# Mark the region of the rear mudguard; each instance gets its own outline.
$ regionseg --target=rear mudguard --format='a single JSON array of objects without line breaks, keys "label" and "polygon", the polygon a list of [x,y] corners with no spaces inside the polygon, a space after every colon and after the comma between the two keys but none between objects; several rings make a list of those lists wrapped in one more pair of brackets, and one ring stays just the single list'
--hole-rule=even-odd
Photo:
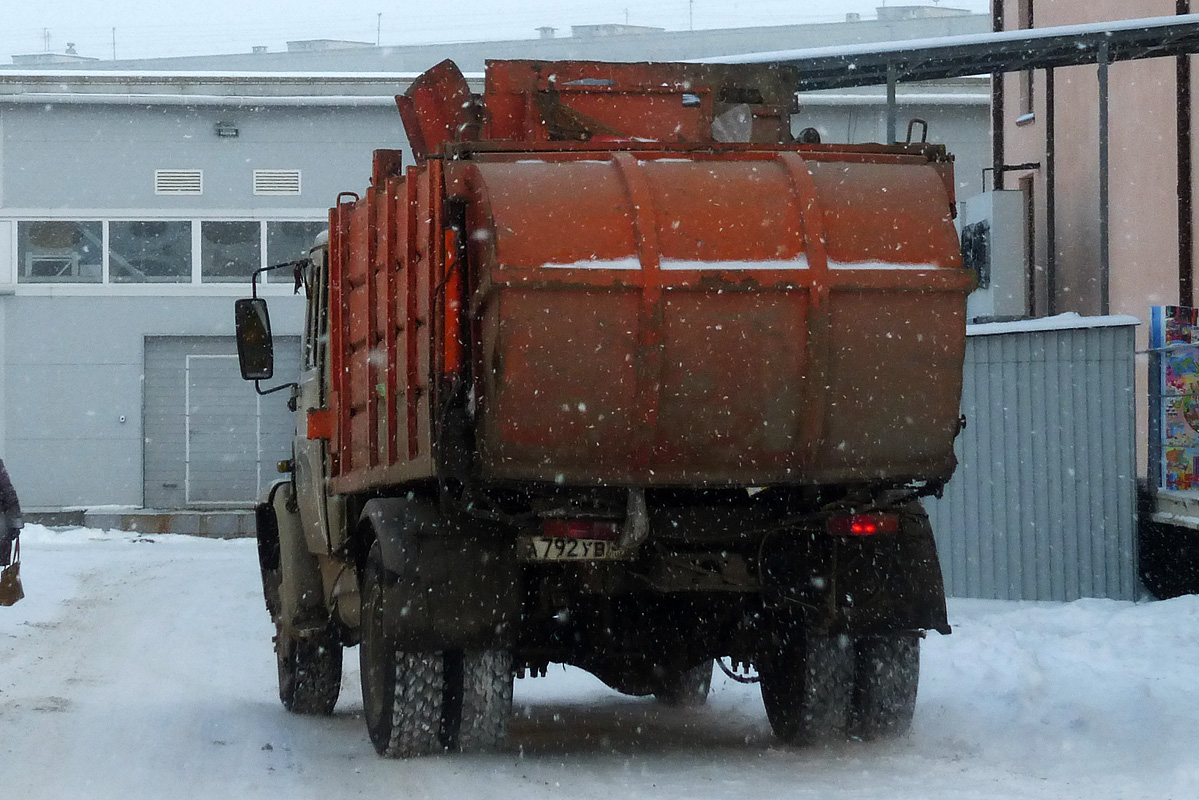
[{"label": "rear mudguard", "polygon": [[875,537],[873,541],[843,541],[837,581],[841,594],[849,599],[842,609],[848,628],[859,634],[882,633],[898,630],[926,629],[949,635],[951,630],[948,622],[943,579],[931,526],[927,517],[922,513],[907,517],[900,534],[890,539]]},{"label": "rear mudguard", "polygon": [[949,634],[943,579],[928,517],[917,503],[902,509],[900,532],[866,537],[833,536],[818,530],[780,534],[762,545],[761,576],[764,600],[780,619],[803,620],[805,625],[826,632],[840,631],[860,635],[910,630],[932,630]]},{"label": "rear mudguard", "polygon": [[387,577],[383,607],[400,648],[412,650],[434,650],[502,647],[511,643],[520,606],[520,575],[514,537],[476,520],[447,518],[434,504],[415,498],[371,499],[362,510],[361,523],[378,542]]}]

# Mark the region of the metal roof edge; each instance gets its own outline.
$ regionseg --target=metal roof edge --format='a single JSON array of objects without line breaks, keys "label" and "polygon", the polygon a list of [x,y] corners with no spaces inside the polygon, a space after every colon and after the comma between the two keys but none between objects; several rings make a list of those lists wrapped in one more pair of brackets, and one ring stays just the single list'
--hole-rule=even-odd
[{"label": "metal roof edge", "polygon": [[[268,72],[52,71],[0,71],[0,102],[17,102],[170,103],[172,97],[195,98],[196,105],[224,102],[242,103],[261,100],[283,104],[321,101],[328,105],[349,104],[353,98],[363,97],[361,104],[372,102],[372,98],[387,98],[388,102],[412,83],[421,73]],[[473,91],[482,92],[483,73],[470,73],[465,76]]]},{"label": "metal roof edge", "polygon": [[966,336],[978,336],[1034,332],[1040,332],[1107,327],[1139,326],[1143,323],[1138,317],[1128,315],[1083,316],[1075,312],[1067,312],[1055,316],[1005,322],[996,322],[966,325]]},{"label": "metal roof edge", "polygon": [[1183,55],[1199,52],[1199,13],[1035,29],[1026,29],[893,42],[754,53],[696,60],[701,63],[775,63],[796,66],[799,73],[798,89],[804,91],[941,79],[967,75],[1054,68]]},{"label": "metal roof edge", "polygon": [[347,82],[371,82],[403,80],[413,80],[422,73],[418,72],[285,71],[163,70],[20,70],[6,68],[0,70],[0,82],[47,79],[57,83],[133,81],[171,81],[194,82],[223,81],[247,81],[292,83],[305,80],[317,80]]},{"label": "metal roof edge", "polygon": [[197,95],[171,93],[117,94],[93,92],[54,93],[42,92],[7,94],[0,91],[0,105],[110,105],[143,106],[309,107],[384,107],[395,108],[394,94],[330,95]]},{"label": "metal roof edge", "polygon": [[[180,72],[168,71],[14,71],[0,69],[0,94],[14,95],[32,90],[56,94],[85,94],[107,87],[121,87],[124,92],[153,94],[156,90],[171,89],[183,93],[197,89],[215,91],[260,87],[267,89],[288,89],[297,94],[317,96],[333,87],[368,89],[407,87],[422,73],[410,72],[269,72],[213,71]],[[473,89],[482,90],[484,74],[473,72],[464,75]]]}]

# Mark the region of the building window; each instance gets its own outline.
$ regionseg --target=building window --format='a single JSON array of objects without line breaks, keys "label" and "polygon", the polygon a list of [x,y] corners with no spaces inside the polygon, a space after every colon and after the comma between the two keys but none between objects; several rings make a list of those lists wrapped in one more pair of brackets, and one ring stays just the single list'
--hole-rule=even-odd
[{"label": "building window", "polygon": [[201,223],[201,281],[206,282],[243,282],[262,265],[261,250],[261,223],[254,221],[206,221]]},{"label": "building window", "polygon": [[53,282],[98,283],[102,281],[103,253],[103,224],[99,221],[31,221],[18,223],[18,281],[24,283],[49,283]]},{"label": "building window", "polygon": [[[278,221],[266,223],[266,242],[267,264],[272,265],[307,258],[316,236],[328,226],[325,222],[316,222]],[[278,270],[266,274],[270,282],[289,282],[293,280],[293,274],[287,270]]]},{"label": "building window", "polygon": [[186,283],[191,281],[192,264],[191,221],[114,221],[109,223],[109,267],[110,281],[114,283],[140,283],[145,282]]},{"label": "building window", "polygon": [[[16,220],[16,276],[19,283],[88,283],[92,284],[165,283],[244,283],[258,267],[306,259],[317,237],[327,226],[326,221],[177,220]],[[291,270],[278,270],[259,278],[274,283],[291,283],[294,279]]]},{"label": "building window", "polygon": [[[1018,73],[1019,85],[1020,121],[1032,122],[1034,111],[1035,71],[1031,69]],[[1034,0],[1017,0],[1017,23],[1019,28],[1030,30],[1034,28]]]},{"label": "building window", "polygon": [[267,242],[267,260],[269,264],[278,264],[307,257],[317,235],[328,226],[325,222],[306,221],[302,222],[266,222]]},{"label": "building window", "polygon": [[977,289],[988,289],[991,285],[991,224],[989,220],[983,220],[963,227],[961,235],[963,266],[977,275]]}]

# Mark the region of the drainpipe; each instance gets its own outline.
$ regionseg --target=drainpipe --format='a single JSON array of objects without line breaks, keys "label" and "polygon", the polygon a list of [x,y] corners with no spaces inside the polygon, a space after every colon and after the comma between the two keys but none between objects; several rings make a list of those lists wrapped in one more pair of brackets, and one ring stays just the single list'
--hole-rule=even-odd
[{"label": "drainpipe", "polygon": [[[1193,221],[1192,111],[1192,80],[1189,55],[1176,57],[1177,107],[1177,192],[1178,214],[1178,265],[1179,303],[1183,306],[1194,306],[1194,278],[1193,274],[1194,252]],[[1190,14],[1191,0],[1177,0],[1176,11],[1178,15]]]},{"label": "drainpipe", "polygon": [[[1006,73],[992,73],[992,99],[991,120],[993,189],[999,192],[1005,188],[1003,167],[1005,151],[1004,110],[1005,89],[1004,82]],[[992,5],[992,32],[1000,32],[1004,30],[1003,0],[995,0]]]},{"label": "drainpipe", "polygon": [[1109,158],[1110,140],[1109,117],[1109,49],[1105,39],[1100,43],[1098,55],[1099,109],[1099,199],[1100,289],[1100,315],[1110,314],[1110,211]]},{"label": "drainpipe", "polygon": [[887,62],[887,84],[886,88],[887,98],[887,109],[886,130],[887,144],[894,144],[897,139],[897,83],[896,70],[893,62]]}]

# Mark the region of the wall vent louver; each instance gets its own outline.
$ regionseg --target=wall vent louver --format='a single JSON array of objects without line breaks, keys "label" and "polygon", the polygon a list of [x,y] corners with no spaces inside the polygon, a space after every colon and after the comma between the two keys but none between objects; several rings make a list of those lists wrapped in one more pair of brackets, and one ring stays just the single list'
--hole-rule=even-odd
[{"label": "wall vent louver", "polygon": [[253,194],[260,195],[280,196],[285,195],[301,195],[301,170],[286,170],[266,169],[266,170],[253,170]]},{"label": "wall vent louver", "polygon": [[154,172],[155,194],[160,195],[201,195],[203,191],[203,171],[192,169],[161,169]]}]

